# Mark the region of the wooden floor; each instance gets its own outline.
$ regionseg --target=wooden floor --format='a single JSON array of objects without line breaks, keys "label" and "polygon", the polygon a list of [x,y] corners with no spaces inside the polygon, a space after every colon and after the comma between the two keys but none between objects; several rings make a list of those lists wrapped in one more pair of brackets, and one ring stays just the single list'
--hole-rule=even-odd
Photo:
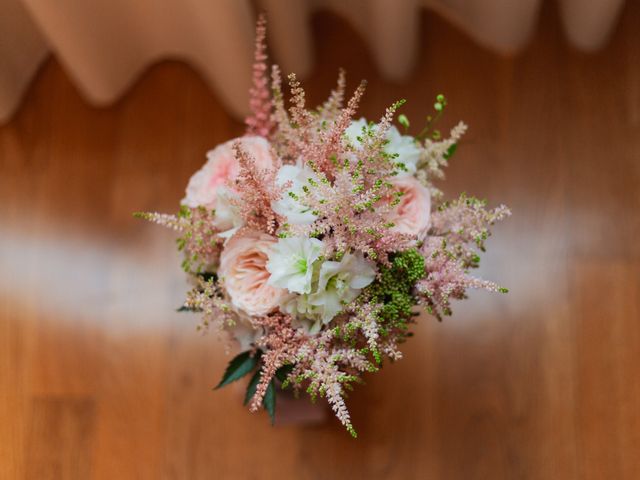
[{"label": "wooden floor", "polygon": [[242,126],[229,118],[198,75],[180,62],[154,66],[122,101],[106,110],[86,107],[59,64],[51,60],[38,76],[14,120],[0,129],[0,479],[332,479],[351,478],[430,479],[640,479],[640,3],[628,2],[618,31],[606,51],[588,56],[568,48],[550,1],[543,18],[532,45],[516,59],[503,58],[483,50],[436,16],[426,15],[420,65],[407,85],[390,85],[378,79],[362,42],[340,19],[322,14],[314,20],[321,71],[308,83],[310,99],[317,102],[332,85],[338,66],[348,66],[352,87],[363,76],[371,80],[362,113],[372,119],[397,98],[410,99],[405,111],[415,124],[438,92],[446,93],[450,103],[444,126],[464,118],[471,131],[451,166],[446,188],[450,195],[463,190],[511,206],[515,216],[497,229],[480,273],[511,288],[507,296],[475,293],[442,324],[424,317],[405,349],[406,358],[372,377],[348,399],[360,438],[353,441],[335,421],[318,428],[271,427],[263,414],[251,415],[241,407],[239,390],[211,392],[228,358],[215,338],[195,333],[196,318],[174,312],[186,289],[171,233],[130,218],[133,210],[173,211],[192,172],[202,164],[205,150],[241,132]]}]

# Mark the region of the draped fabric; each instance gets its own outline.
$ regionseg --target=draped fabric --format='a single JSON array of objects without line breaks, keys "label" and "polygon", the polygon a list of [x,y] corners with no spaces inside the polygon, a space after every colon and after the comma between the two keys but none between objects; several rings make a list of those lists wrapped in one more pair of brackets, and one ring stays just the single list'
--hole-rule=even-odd
[{"label": "draped fabric", "polygon": [[[245,113],[253,46],[253,26],[257,9],[267,11],[269,20],[269,43],[274,59],[287,71],[296,71],[302,78],[313,68],[313,39],[309,27],[311,13],[320,8],[332,11],[348,20],[366,41],[381,74],[390,80],[401,81],[409,75],[417,57],[420,9],[428,7],[456,25],[483,46],[504,53],[515,53],[525,46],[535,26],[542,0],[172,0],[0,0],[0,122],[6,121],[15,110],[30,80],[43,60],[51,53],[57,58],[88,102],[95,105],[109,104],[121,96],[149,64],[167,58],[184,60],[200,72],[232,114],[240,118]],[[578,48],[588,51],[602,47],[614,27],[625,0],[557,0],[567,39]]]}]

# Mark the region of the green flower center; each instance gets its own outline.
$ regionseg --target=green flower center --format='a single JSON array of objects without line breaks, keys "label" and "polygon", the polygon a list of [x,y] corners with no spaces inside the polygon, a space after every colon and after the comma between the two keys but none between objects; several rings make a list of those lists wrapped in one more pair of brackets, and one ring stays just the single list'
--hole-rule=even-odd
[{"label": "green flower center", "polygon": [[305,258],[299,258],[296,262],[295,264],[297,269],[301,274],[305,274],[307,271],[307,262]]}]

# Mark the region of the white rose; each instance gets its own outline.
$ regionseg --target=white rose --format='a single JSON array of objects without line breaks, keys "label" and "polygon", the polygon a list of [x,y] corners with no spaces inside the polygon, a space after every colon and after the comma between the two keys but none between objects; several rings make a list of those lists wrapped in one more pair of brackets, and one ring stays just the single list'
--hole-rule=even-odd
[{"label": "white rose", "polygon": [[290,185],[283,194],[281,199],[272,202],[272,207],[275,212],[287,219],[287,222],[293,225],[308,225],[318,217],[312,213],[311,208],[305,205],[300,201],[305,195],[303,188],[305,186],[309,187],[309,178],[318,181],[314,172],[309,168],[293,165],[283,165],[278,172],[276,180],[277,184],[281,186],[288,184]]},{"label": "white rose", "polygon": [[[390,154],[398,154],[394,161],[403,164],[405,168],[398,172],[398,176],[414,175],[416,172],[421,153],[420,149],[413,136],[402,135],[395,126],[391,126],[387,131],[386,136],[387,144],[385,147],[385,151]],[[360,143],[357,138],[363,136],[363,132],[368,123],[365,118],[360,119],[352,122],[345,131],[344,134],[349,144],[356,148],[360,148]],[[374,124],[373,128],[374,130],[378,127]]]},{"label": "white rose", "polygon": [[418,163],[421,155],[421,151],[415,140],[412,136],[402,135],[395,126],[391,126],[387,132],[386,137],[389,142],[385,147],[385,151],[390,154],[398,154],[397,158],[394,158],[395,162],[403,164],[406,170],[400,170],[398,176],[413,175],[416,173]]}]

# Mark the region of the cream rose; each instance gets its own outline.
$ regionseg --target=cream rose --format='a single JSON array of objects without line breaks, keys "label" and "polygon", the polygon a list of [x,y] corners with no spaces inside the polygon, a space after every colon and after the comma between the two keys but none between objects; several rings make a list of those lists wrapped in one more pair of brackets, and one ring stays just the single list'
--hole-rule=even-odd
[{"label": "cream rose", "polygon": [[219,191],[237,178],[240,168],[234,153],[233,146],[236,141],[240,141],[242,147],[255,161],[259,170],[273,169],[275,163],[271,153],[269,142],[262,137],[254,136],[246,136],[231,140],[218,146],[207,153],[207,161],[204,166],[191,177],[186,190],[186,195],[181,203],[192,208],[202,206],[215,209],[220,197]]},{"label": "cream rose", "polygon": [[426,235],[430,225],[430,218],[431,202],[429,190],[413,177],[407,176],[392,179],[391,182],[395,188],[404,193],[400,198],[400,202],[389,214],[387,218],[396,225],[390,230],[400,233],[416,236],[422,240]]},{"label": "cream rose", "polygon": [[287,290],[269,285],[270,274],[266,268],[269,253],[272,247],[278,241],[274,237],[258,232],[251,232],[238,236],[234,236],[227,243],[222,251],[218,273],[225,286],[234,307],[250,316],[260,316],[274,311],[287,294]]}]

